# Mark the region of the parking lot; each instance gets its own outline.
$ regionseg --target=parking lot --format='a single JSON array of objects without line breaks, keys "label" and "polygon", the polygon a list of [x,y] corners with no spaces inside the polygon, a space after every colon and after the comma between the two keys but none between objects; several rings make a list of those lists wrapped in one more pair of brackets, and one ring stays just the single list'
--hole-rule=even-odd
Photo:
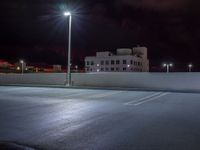
[{"label": "parking lot", "polygon": [[196,93],[181,93],[159,92],[136,91],[104,90],[83,89],[55,88],[18,87],[7,86],[0,86],[0,141],[5,142],[11,142],[41,150],[52,149],[68,150],[90,149],[109,150],[124,149],[147,150],[195,150],[200,149],[200,94]]}]

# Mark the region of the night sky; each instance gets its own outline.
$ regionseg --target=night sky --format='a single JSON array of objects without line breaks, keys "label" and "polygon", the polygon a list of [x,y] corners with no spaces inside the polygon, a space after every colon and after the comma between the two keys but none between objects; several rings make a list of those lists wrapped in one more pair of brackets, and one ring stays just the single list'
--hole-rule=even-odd
[{"label": "night sky", "polygon": [[28,63],[61,64],[66,64],[68,24],[68,19],[63,16],[63,11],[68,10],[72,11],[73,15],[72,34],[72,51],[73,64],[83,64],[84,57],[88,55],[95,55],[95,51],[100,51],[109,50],[115,52],[115,48],[130,47],[139,45],[148,47],[149,51],[149,56],[151,68],[159,67],[163,61],[169,61],[174,62],[177,70],[182,68],[191,62],[195,64],[196,68],[200,71],[200,4],[197,0],[95,0],[73,0],[69,1],[63,0],[0,0],[0,59],[7,60],[13,62],[21,58],[25,59]]}]

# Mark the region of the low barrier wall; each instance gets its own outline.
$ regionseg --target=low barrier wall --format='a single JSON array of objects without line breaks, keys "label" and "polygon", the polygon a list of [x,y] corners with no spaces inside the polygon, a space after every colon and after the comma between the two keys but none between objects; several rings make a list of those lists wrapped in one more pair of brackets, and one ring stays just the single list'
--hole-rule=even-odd
[{"label": "low barrier wall", "polygon": [[37,73],[33,74],[1,74],[0,77],[0,83],[1,85],[12,84],[24,84],[41,85],[64,85],[66,82],[66,74],[62,73]]},{"label": "low barrier wall", "polygon": [[[200,90],[200,73],[72,73],[72,85],[77,86],[99,87],[126,88],[138,88],[147,89],[170,90]],[[18,84],[39,85],[59,85],[61,86],[66,84],[66,73],[44,73],[42,74],[22,74],[24,75],[18,74],[0,74],[0,85]]]},{"label": "low barrier wall", "polygon": [[171,90],[200,90],[200,73],[91,73],[87,74],[74,74],[72,80],[74,85],[77,86],[82,86],[113,87],[134,88],[150,89]]}]

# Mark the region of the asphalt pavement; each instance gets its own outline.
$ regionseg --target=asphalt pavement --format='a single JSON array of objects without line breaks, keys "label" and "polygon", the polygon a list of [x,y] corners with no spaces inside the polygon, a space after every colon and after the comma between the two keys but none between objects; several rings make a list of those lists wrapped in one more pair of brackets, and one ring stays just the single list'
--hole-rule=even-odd
[{"label": "asphalt pavement", "polygon": [[200,94],[196,93],[181,93],[137,91],[103,90],[81,89],[48,88],[0,86],[0,150],[2,144],[11,143],[14,145],[23,146],[40,150],[200,150]]}]

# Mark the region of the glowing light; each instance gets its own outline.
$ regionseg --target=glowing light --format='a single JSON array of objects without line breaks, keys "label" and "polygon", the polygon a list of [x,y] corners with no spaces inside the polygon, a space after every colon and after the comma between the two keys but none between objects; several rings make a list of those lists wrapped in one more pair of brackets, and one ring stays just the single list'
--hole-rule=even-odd
[{"label": "glowing light", "polygon": [[97,68],[98,67],[101,65],[97,64]]},{"label": "glowing light", "polygon": [[71,16],[71,13],[69,12],[64,12],[64,16]]},{"label": "glowing light", "polygon": [[130,66],[131,65],[127,65],[128,69]]},{"label": "glowing light", "polygon": [[20,69],[19,65],[16,69],[19,71]]},{"label": "glowing light", "polygon": [[166,67],[168,65],[164,63],[163,66],[164,67]]},{"label": "glowing light", "polygon": [[191,64],[189,64],[188,67],[191,68],[194,66]]},{"label": "glowing light", "polygon": [[171,63],[165,63],[164,62],[163,67],[166,67],[167,71],[168,74],[170,67],[173,67],[173,64]]},{"label": "glowing light", "polygon": [[23,64],[25,62],[23,60],[19,60],[21,61],[19,62]]}]

